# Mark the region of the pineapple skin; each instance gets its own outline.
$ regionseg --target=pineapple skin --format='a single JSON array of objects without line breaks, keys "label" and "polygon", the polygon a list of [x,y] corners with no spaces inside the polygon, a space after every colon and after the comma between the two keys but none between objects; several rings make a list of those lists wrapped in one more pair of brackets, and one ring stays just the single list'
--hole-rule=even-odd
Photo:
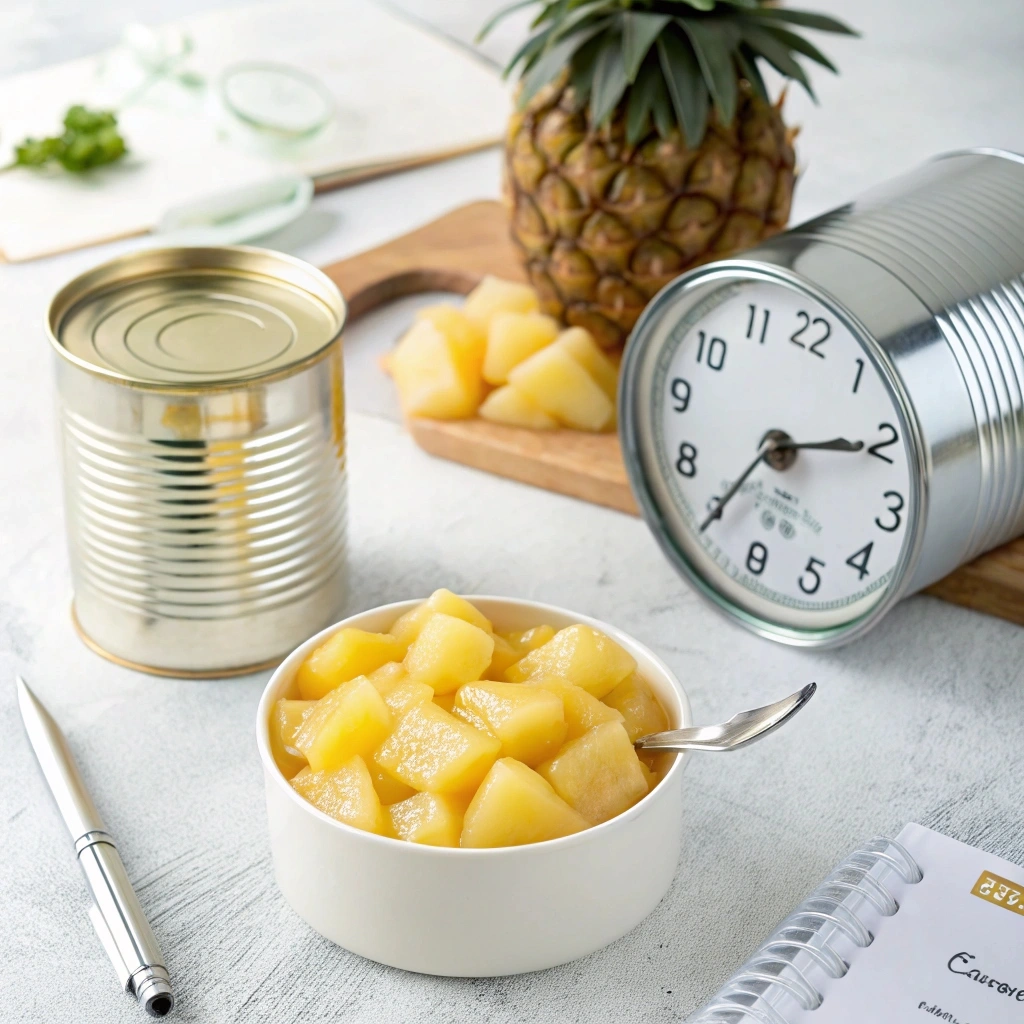
[{"label": "pineapple skin", "polygon": [[626,144],[624,103],[606,124],[595,130],[564,73],[510,118],[505,141],[504,195],[510,210],[512,238],[519,248],[530,280],[539,295],[542,311],[568,324],[586,328],[605,349],[623,344],[647,302],[667,283],[690,268],[749,247],[783,228],[788,220],[795,181],[793,133],[784,123],[778,107],[762,101],[742,82],[737,114],[731,126],[723,127],[712,112],[706,136],[698,147],[690,149],[677,129],[664,140],[654,130],[635,147]]}]

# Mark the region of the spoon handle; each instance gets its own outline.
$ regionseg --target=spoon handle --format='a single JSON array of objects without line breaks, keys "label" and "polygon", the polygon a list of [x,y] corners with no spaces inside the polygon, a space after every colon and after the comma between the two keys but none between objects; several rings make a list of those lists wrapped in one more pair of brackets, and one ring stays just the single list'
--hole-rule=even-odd
[{"label": "spoon handle", "polygon": [[635,743],[636,749],[669,751],[673,752],[702,751],[722,752],[737,749],[766,736],[785,723],[808,702],[816,690],[816,683],[812,682],[795,693],[773,704],[760,708],[741,712],[725,723],[718,725],[685,728],[652,734],[638,739]]}]

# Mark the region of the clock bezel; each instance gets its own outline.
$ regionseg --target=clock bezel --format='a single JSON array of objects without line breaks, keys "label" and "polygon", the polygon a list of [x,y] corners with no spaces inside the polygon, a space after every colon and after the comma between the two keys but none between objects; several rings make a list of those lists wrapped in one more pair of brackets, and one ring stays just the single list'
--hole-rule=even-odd
[{"label": "clock bezel", "polygon": [[[666,286],[648,305],[633,331],[623,359],[619,397],[619,435],[630,484],[643,516],[669,561],[714,608],[755,634],[794,646],[821,648],[840,646],[864,634],[904,595],[920,550],[927,515],[928,481],[921,433],[912,403],[889,356],[864,325],[837,297],[788,269],[761,261],[736,259],[716,263],[690,271]],[[688,314],[694,305],[721,288],[749,282],[762,282],[787,287],[821,304],[851,333],[883,381],[895,407],[907,453],[911,511],[900,553],[883,593],[868,610],[846,622],[826,627],[803,628],[771,621],[740,606],[724,594],[694,565],[675,537],[671,521],[680,532],[689,529],[674,508],[664,509],[652,490],[642,448],[642,418],[649,415],[647,382],[672,326],[663,327],[669,315],[674,323]]]}]

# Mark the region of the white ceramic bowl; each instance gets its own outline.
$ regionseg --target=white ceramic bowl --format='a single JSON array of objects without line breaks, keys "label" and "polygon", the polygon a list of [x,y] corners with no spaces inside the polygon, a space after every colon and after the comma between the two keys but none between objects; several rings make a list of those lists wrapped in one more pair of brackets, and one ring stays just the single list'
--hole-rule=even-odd
[{"label": "white ceramic bowl", "polygon": [[[268,719],[276,699],[297,696],[293,680],[298,667],[313,649],[343,626],[382,632],[419,601],[404,601],[360,613],[324,630],[295,650],[272,675],[259,704],[256,738],[264,769],[271,847],[277,883],[289,904],[319,933],[358,955],[406,970],[441,975],[483,977],[544,969],[581,957],[624,936],[653,910],[672,883],[680,850],[683,756],[678,756],[663,779],[648,796],[620,816],[572,836],[531,845],[493,849],[451,849],[412,844],[364,832],[329,818],[298,795],[276,767],[269,748]],[[524,629],[546,622],[557,628],[580,622],[605,632],[630,652],[668,714],[673,728],[692,724],[685,691],[664,663],[642,644],[611,625],[559,608],[522,600],[470,596],[470,600],[502,631]]]}]

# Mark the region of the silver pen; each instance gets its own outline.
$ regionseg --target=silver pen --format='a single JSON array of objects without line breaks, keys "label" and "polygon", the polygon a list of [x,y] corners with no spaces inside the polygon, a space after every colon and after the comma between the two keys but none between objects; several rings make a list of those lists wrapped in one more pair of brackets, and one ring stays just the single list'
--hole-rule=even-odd
[{"label": "silver pen", "polygon": [[161,952],[132,887],[115,845],[82,781],[60,729],[20,675],[17,679],[18,703],[28,737],[43,774],[71,836],[79,863],[84,873],[94,901],[89,913],[93,925],[114,967],[124,991],[133,995],[150,1016],[163,1017],[173,1008],[174,998]]}]

